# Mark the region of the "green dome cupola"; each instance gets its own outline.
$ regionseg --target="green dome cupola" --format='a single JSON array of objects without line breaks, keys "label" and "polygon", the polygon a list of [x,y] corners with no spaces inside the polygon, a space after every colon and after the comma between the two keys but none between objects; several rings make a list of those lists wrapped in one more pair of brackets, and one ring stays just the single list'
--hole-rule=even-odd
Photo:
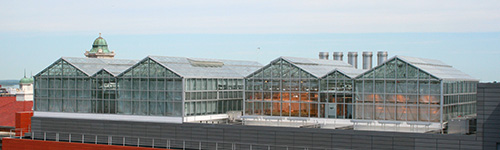
[{"label": "green dome cupola", "polygon": [[101,37],[101,33],[99,33],[99,37],[95,39],[93,43],[92,48],[90,51],[90,53],[96,53],[100,51],[98,50],[103,50],[100,52],[105,53],[110,53],[110,51],[109,51],[107,43],[105,39]]},{"label": "green dome cupola", "polygon": [[34,82],[33,78],[27,78],[25,77],[21,79],[19,83],[22,84],[32,84]]},{"label": "green dome cupola", "polygon": [[105,39],[101,37],[101,33],[99,33],[99,37],[95,39],[93,43],[92,48],[90,51],[87,51],[83,54],[88,58],[102,58],[113,59],[115,55],[114,51],[110,51],[108,47],[108,45]]},{"label": "green dome cupola", "polygon": [[24,73],[24,77],[18,82],[21,84],[32,84],[34,81],[33,77],[27,78],[26,75],[26,70]]}]

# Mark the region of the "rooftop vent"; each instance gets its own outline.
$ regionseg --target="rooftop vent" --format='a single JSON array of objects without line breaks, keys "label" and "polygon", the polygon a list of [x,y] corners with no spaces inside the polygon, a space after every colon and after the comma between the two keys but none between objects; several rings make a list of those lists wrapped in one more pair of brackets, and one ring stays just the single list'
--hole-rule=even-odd
[{"label": "rooftop vent", "polygon": [[378,51],[377,56],[378,61],[376,62],[378,62],[377,65],[379,65],[386,61],[388,56],[388,55],[387,51]]},{"label": "rooftop vent", "polygon": [[201,60],[188,59],[189,62],[192,66],[197,67],[220,67],[224,66],[224,63],[219,61],[215,61]]},{"label": "rooftop vent", "polygon": [[357,61],[358,53],[356,52],[348,52],[348,63],[354,67],[355,68],[357,68]]},{"label": "rooftop vent", "polygon": [[365,51],[364,53],[363,51],[363,69],[371,69],[372,67],[372,56],[373,56],[372,52]]},{"label": "rooftop vent", "polygon": [[328,60],[329,56],[328,52],[319,52],[319,59]]},{"label": "rooftop vent", "polygon": [[343,61],[343,52],[333,52],[333,60]]}]

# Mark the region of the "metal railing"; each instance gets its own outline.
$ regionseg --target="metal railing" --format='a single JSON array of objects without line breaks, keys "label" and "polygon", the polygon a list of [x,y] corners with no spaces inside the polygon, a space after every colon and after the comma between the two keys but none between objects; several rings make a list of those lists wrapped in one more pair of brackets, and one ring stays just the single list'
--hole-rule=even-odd
[{"label": "metal railing", "polygon": [[31,131],[31,126],[27,127],[29,128],[19,128],[11,129],[9,132],[9,134],[10,138],[17,137],[23,138],[21,137],[23,137],[25,133],[30,133]]},{"label": "metal railing", "polygon": [[160,148],[171,149],[194,150],[203,150],[207,149],[214,150],[285,150],[333,150],[332,148],[316,147],[278,145],[270,144],[260,144],[236,142],[205,141],[199,140],[186,140],[163,138],[139,137],[112,135],[86,134],[61,132],[31,131],[29,136],[13,136],[10,138],[15,138],[37,140],[50,141],[65,142],[76,143],[99,144],[109,145],[141,147]]}]

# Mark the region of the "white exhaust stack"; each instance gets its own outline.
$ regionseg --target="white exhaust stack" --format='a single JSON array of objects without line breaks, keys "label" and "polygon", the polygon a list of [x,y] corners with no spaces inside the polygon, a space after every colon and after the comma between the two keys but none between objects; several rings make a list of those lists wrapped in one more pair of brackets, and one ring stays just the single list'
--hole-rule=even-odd
[{"label": "white exhaust stack", "polygon": [[386,51],[378,51],[377,56],[378,61],[377,65],[379,65],[383,63],[383,62],[387,60],[388,54],[388,52]]},{"label": "white exhaust stack", "polygon": [[363,53],[363,69],[371,69],[372,67],[372,56],[373,56],[372,52],[368,52],[366,51],[364,52]]},{"label": "white exhaust stack", "polygon": [[333,52],[333,60],[342,61],[343,61],[343,53],[341,52]]},{"label": "white exhaust stack", "polygon": [[356,52],[348,52],[348,63],[353,66],[353,67],[357,69],[357,61],[358,53]]},{"label": "white exhaust stack", "polygon": [[328,52],[319,52],[319,59],[328,60],[329,56]]}]

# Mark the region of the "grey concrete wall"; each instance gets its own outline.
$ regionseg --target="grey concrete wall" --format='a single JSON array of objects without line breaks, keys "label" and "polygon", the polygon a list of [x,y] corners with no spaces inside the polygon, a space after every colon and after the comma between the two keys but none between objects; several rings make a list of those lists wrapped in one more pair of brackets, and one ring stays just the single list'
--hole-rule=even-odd
[{"label": "grey concrete wall", "polygon": [[[153,138],[162,139],[173,139],[195,141],[186,143],[176,142],[172,142],[173,145],[181,146],[184,144],[190,148],[197,149],[199,145],[198,141],[203,141],[202,148],[209,149],[215,149],[215,143],[218,143],[218,149],[231,149],[232,145],[229,143],[243,143],[260,144],[260,148],[258,145],[253,145],[252,149],[267,149],[267,145],[272,146],[271,149],[287,149],[283,146],[298,147],[306,147],[314,149],[403,149],[407,150],[416,149],[443,149],[458,150],[456,149],[478,150],[482,149],[481,145],[481,141],[477,140],[476,135],[450,135],[407,133],[364,131],[320,129],[251,126],[231,125],[196,124],[197,123],[173,124],[150,123],[115,121],[109,121],[62,119],[33,117],[32,120],[32,128],[35,132],[35,137],[39,138],[43,138],[40,131],[67,132],[74,133],[84,133],[88,135],[115,135],[113,138],[114,143],[120,144],[124,140],[120,137],[145,137],[140,139],[142,145],[146,146],[151,145]],[[97,136],[99,143],[106,143],[109,137],[103,136]],[[249,149],[249,144],[236,144],[237,149]],[[137,139],[127,138],[126,143],[131,146]],[[73,141],[78,141],[80,135],[73,134]],[[156,145],[164,145],[166,141],[155,141]],[[95,136],[87,136],[86,140],[94,140]],[[67,138],[67,135],[58,135],[62,139]],[[55,135],[48,135],[46,137],[55,138]],[[282,147],[273,147],[277,145]]]},{"label": "grey concrete wall", "polygon": [[478,126],[477,130],[477,134],[479,138],[483,141],[483,145],[485,150],[492,150],[497,149],[497,144],[500,143],[500,83],[478,83],[477,100],[477,126]]}]

